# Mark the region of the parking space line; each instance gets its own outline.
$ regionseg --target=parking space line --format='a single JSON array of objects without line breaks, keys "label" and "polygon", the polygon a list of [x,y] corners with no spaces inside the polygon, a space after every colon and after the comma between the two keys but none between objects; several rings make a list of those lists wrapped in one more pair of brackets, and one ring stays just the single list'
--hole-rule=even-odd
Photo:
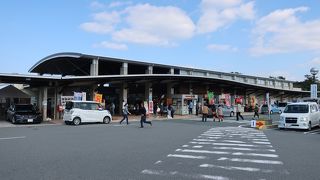
[{"label": "parking space line", "polygon": [[21,136],[19,137],[8,137],[0,138],[0,140],[5,140],[18,139],[22,139],[27,137],[25,136]]}]

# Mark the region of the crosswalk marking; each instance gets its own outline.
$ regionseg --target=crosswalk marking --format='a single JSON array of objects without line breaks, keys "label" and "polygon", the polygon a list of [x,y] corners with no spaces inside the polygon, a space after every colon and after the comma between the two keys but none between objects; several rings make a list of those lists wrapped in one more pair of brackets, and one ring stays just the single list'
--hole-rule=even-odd
[{"label": "crosswalk marking", "polygon": [[[144,170],[140,173],[151,176],[163,176],[163,179],[173,179],[177,178],[188,179],[207,179],[220,180],[239,179],[239,177],[250,176],[250,173],[254,173],[257,179],[267,179],[271,177],[279,177],[279,175],[288,175],[289,173],[286,169],[282,168],[283,162],[279,160],[279,156],[269,141],[267,137],[262,131],[258,131],[254,129],[250,129],[238,127],[222,127],[218,128],[212,128],[202,133],[187,143],[174,150],[174,153],[168,154],[165,159],[155,162],[153,168]],[[186,171],[191,168],[193,171]],[[227,173],[227,171],[232,171],[232,173]],[[231,177],[222,176],[228,174],[226,175]],[[175,169],[169,169],[173,167]]]},{"label": "crosswalk marking", "polygon": [[216,160],[221,161],[226,161],[241,162],[259,163],[260,164],[278,164],[282,165],[284,163],[280,161],[266,160],[249,159],[233,158],[232,158],[222,157]]},{"label": "crosswalk marking", "polygon": [[168,154],[167,157],[174,157],[181,158],[196,159],[204,159],[207,157],[205,156],[196,156],[190,155],[176,154]]}]

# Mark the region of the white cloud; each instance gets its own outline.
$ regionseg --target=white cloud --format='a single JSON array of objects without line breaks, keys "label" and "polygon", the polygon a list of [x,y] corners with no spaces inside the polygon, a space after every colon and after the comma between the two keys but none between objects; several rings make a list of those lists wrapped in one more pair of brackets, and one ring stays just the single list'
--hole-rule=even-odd
[{"label": "white cloud", "polygon": [[128,48],[126,44],[115,43],[106,41],[104,41],[98,44],[95,44],[94,47],[101,47],[109,49],[120,50],[127,50]]},{"label": "white cloud", "polygon": [[84,30],[90,32],[98,33],[101,34],[105,34],[109,33],[113,31],[116,24],[120,22],[120,15],[118,12],[114,11],[110,13],[104,12],[94,14],[93,17],[94,21],[90,22],[83,23],[79,26]]},{"label": "white cloud", "polygon": [[111,3],[110,3],[108,7],[110,8],[114,8],[124,6],[130,5],[133,3],[130,1],[116,1]]},{"label": "white cloud", "polygon": [[201,3],[201,8],[202,14],[197,23],[197,33],[208,33],[213,32],[223,27],[227,26],[233,22],[239,19],[250,20],[254,19],[255,15],[254,8],[254,2],[252,1],[244,4],[241,0],[223,0],[225,1],[217,0],[203,0]]},{"label": "white cloud", "polygon": [[116,31],[113,35],[113,39],[117,41],[147,44],[158,45],[163,45],[174,44],[176,40],[181,40],[191,38],[194,34],[195,26],[192,21],[185,12],[178,8],[169,6],[164,7],[160,7],[154,6],[147,4],[143,4],[139,5],[133,6],[126,8],[125,13],[127,14],[126,21],[129,27]]},{"label": "white cloud", "polygon": [[311,65],[319,66],[320,64],[320,57],[315,57],[317,58],[313,58],[310,62],[310,66]]},{"label": "white cloud", "polygon": [[105,4],[101,3],[97,1],[93,1],[90,5],[91,8],[98,9],[102,9],[106,7]]},{"label": "white cloud", "polygon": [[254,39],[253,46],[250,50],[251,54],[256,56],[270,54],[283,53],[305,51],[320,51],[320,19],[301,22],[295,13],[304,12],[309,9],[306,7],[297,7],[299,8],[289,9],[277,10],[258,20],[256,26],[253,31],[253,35]]},{"label": "white cloud", "polygon": [[236,52],[238,49],[235,47],[230,46],[230,45],[215,44],[211,44],[207,46],[207,49],[211,51],[229,51]]}]

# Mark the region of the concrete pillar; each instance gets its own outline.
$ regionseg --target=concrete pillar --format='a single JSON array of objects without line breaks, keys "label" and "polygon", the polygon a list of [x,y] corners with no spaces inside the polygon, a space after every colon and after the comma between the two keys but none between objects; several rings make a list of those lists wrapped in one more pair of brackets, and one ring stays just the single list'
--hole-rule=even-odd
[{"label": "concrete pillar", "polygon": [[47,87],[43,87],[42,90],[42,101],[41,105],[42,107],[42,111],[43,121],[46,121],[47,117],[47,107],[48,91]]},{"label": "concrete pillar", "polygon": [[174,68],[171,68],[169,72],[169,74],[174,74]]},{"label": "concrete pillar", "polygon": [[147,71],[146,69],[146,74],[153,74],[153,66],[148,66]]},{"label": "concrete pillar", "polygon": [[145,100],[150,101],[154,100],[153,99],[152,94],[153,90],[152,87],[152,83],[145,83]]},{"label": "concrete pillar", "polygon": [[120,70],[121,75],[128,75],[128,63],[124,63],[126,62],[122,63],[122,66]]},{"label": "concrete pillar", "polygon": [[173,94],[174,96],[174,91],[173,84],[172,83],[168,83],[167,86],[167,93],[166,93],[168,98],[172,98]]},{"label": "concrete pillar", "polygon": [[98,76],[99,74],[99,59],[94,59],[93,58],[92,63],[90,66],[90,76]]},{"label": "concrete pillar", "polygon": [[193,88],[191,83],[189,83],[189,94],[193,94]]},{"label": "concrete pillar", "polygon": [[124,102],[122,101],[127,102],[128,90],[127,83],[123,83],[121,87],[120,94],[119,102],[119,106],[118,109],[119,107],[119,112],[122,112],[123,103]]}]

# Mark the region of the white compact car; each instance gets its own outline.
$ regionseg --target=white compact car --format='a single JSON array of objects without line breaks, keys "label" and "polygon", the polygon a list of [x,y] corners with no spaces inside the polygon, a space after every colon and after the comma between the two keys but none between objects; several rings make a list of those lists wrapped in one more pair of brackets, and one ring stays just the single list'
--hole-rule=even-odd
[{"label": "white compact car", "polygon": [[111,122],[112,121],[112,117],[109,111],[107,110],[103,110],[100,104],[96,102],[92,101],[70,101],[66,103],[66,106],[64,111],[63,120],[64,120],[66,124],[71,124],[78,125],[82,123],[98,122],[102,122],[107,124]]},{"label": "white compact car", "polygon": [[281,128],[285,128],[304,129],[311,130],[311,128],[315,126],[319,126],[320,116],[320,112],[317,103],[311,102],[302,102],[298,103],[294,103],[288,104],[283,112],[280,116],[279,124],[278,127]]}]

